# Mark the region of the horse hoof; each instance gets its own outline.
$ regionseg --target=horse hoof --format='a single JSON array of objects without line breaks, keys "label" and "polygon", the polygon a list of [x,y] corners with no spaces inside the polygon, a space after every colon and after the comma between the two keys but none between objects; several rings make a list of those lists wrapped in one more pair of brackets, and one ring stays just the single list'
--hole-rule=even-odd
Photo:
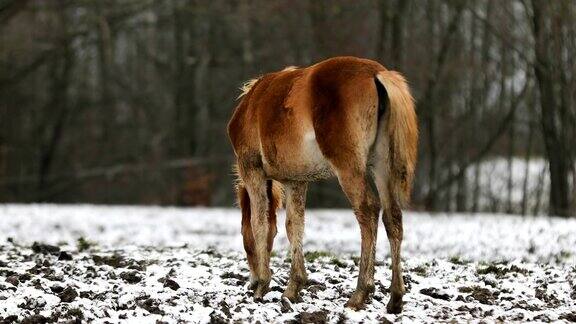
[{"label": "horse hoof", "polygon": [[292,303],[288,298],[284,297],[282,297],[281,300],[281,311],[284,313],[289,313],[294,311],[292,307]]},{"label": "horse hoof", "polygon": [[351,309],[355,311],[358,311],[364,309],[365,305],[365,304],[361,302],[351,301],[350,300],[346,302],[345,307]]},{"label": "horse hoof", "polygon": [[258,302],[262,302],[263,300],[264,295],[269,291],[269,282],[267,283],[261,281],[259,282],[258,282],[254,292],[254,301]]},{"label": "horse hoof", "polygon": [[285,291],[282,296],[282,299],[286,299],[290,301],[292,303],[298,303],[303,301],[301,297],[298,293],[292,294],[294,293],[289,293]]},{"label": "horse hoof", "polygon": [[366,294],[358,292],[354,292],[350,299],[346,302],[345,307],[349,308],[356,311],[363,309],[364,309],[365,306]]},{"label": "horse hoof", "polygon": [[256,281],[252,282],[250,282],[248,286],[248,290],[250,290],[255,291],[258,285],[258,282]]},{"label": "horse hoof", "polygon": [[402,299],[395,299],[395,300],[391,298],[387,305],[387,312],[390,314],[398,314],[402,312],[402,305],[403,307]]}]

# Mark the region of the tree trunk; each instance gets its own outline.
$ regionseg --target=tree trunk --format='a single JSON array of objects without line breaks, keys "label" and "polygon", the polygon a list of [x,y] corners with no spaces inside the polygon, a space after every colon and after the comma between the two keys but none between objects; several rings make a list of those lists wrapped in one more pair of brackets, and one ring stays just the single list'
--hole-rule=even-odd
[{"label": "tree trunk", "polygon": [[[68,99],[68,91],[72,75],[73,53],[69,43],[65,42],[62,46],[62,55],[57,57],[50,67],[51,75],[50,99],[44,110],[48,113],[47,122],[41,137],[43,141],[40,148],[40,153],[38,171],[39,176],[35,201],[43,201],[45,193],[49,184],[48,177],[55,160],[57,151],[63,138],[64,131],[64,127],[70,111]],[[62,22],[62,26],[64,31],[66,30],[66,21],[63,13],[60,18]],[[50,118],[54,118],[53,122]]]},{"label": "tree trunk", "polygon": [[388,0],[378,0],[379,25],[379,31],[377,39],[376,50],[376,55],[380,61],[386,64],[386,60],[387,56],[386,49],[387,49],[386,45],[388,38],[388,34],[390,15]]},{"label": "tree trunk", "polygon": [[[434,211],[437,207],[438,192],[437,188],[438,182],[438,157],[436,143],[436,123],[437,113],[435,103],[436,89],[440,81],[444,66],[448,58],[449,51],[453,36],[458,30],[458,24],[462,15],[463,10],[463,6],[456,7],[455,11],[452,15],[451,19],[440,44],[440,48],[434,60],[434,68],[428,77],[427,84],[423,99],[419,109],[425,112],[425,120],[427,124],[427,130],[429,167],[428,174],[429,191],[426,201],[426,208]],[[433,17],[429,15],[429,24],[434,25]]]},{"label": "tree trunk", "polygon": [[529,197],[530,193],[528,191],[528,187],[530,175],[530,166],[532,149],[532,145],[534,134],[534,128],[531,124],[531,121],[529,121],[529,130],[528,139],[526,144],[525,155],[525,170],[523,180],[523,188],[522,190],[523,194],[521,212],[522,215],[526,215],[528,211],[528,205]]},{"label": "tree trunk", "polygon": [[544,0],[532,0],[534,40],[536,62],[534,68],[540,94],[541,122],[542,132],[550,169],[549,215],[568,216],[570,206],[569,191],[569,172],[568,153],[563,142],[562,129],[563,120],[559,114],[561,109],[560,98],[555,90],[555,59],[551,52],[551,40],[554,36],[549,29],[552,22],[552,13],[548,11],[550,3]]},{"label": "tree trunk", "polygon": [[403,22],[405,17],[409,2],[409,0],[397,0],[396,6],[392,22],[392,44],[391,48],[392,54],[392,68],[394,69],[401,70],[402,66],[403,39],[404,38],[403,33]]}]

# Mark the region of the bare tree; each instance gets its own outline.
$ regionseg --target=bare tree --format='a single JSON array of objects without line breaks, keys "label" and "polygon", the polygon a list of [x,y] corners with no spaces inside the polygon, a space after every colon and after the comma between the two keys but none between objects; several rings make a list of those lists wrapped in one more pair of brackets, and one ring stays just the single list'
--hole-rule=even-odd
[{"label": "bare tree", "polygon": [[568,126],[573,124],[568,115],[569,108],[563,97],[562,90],[556,90],[563,87],[560,74],[563,68],[562,61],[556,59],[555,50],[562,46],[563,41],[557,28],[567,16],[559,14],[553,8],[562,4],[538,0],[531,0],[534,40],[534,48],[535,58],[534,69],[539,88],[541,112],[541,126],[550,169],[550,191],[549,202],[550,214],[568,216],[570,205],[570,199],[569,176],[571,168],[570,164],[571,160],[568,146],[572,145],[573,139],[567,139]]}]

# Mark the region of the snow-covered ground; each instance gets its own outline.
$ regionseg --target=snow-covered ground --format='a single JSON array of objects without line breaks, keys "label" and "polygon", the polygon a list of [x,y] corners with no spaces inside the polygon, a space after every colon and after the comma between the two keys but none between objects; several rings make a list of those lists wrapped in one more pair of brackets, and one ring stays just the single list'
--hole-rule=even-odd
[{"label": "snow-covered ground", "polygon": [[[344,304],[356,285],[357,262],[360,246],[360,235],[353,213],[347,210],[307,210],[305,245],[310,283],[302,292],[303,302],[283,308],[279,300],[288,277],[287,240],[283,226],[279,226],[272,261],[273,276],[272,291],[267,294],[263,304],[254,304],[247,289],[248,270],[242,249],[239,211],[232,209],[187,209],[148,207],[63,206],[47,205],[0,205],[0,322],[31,320],[60,320],[82,318],[87,321],[153,323],[158,320],[167,322],[254,321],[266,322],[409,321],[466,321],[470,320],[535,321],[576,320],[576,219],[540,218],[487,214],[480,215],[405,213],[403,255],[407,290],[403,314],[386,315],[385,305],[389,297],[388,288],[390,277],[388,246],[384,229],[380,224],[376,271],[377,289],[365,310],[356,312],[343,308]],[[284,216],[281,212],[279,224],[283,224]]]}]

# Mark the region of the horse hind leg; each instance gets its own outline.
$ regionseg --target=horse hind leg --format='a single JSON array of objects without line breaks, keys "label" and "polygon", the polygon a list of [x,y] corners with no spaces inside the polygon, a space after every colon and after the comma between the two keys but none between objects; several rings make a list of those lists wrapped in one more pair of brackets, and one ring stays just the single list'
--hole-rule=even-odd
[{"label": "horse hind leg", "polygon": [[392,263],[392,279],[390,287],[391,296],[387,308],[388,313],[398,314],[402,311],[403,301],[402,301],[405,289],[402,273],[401,260],[401,245],[403,238],[403,233],[402,212],[397,202],[394,198],[389,189],[388,162],[387,155],[383,154],[386,150],[386,146],[377,149],[377,159],[373,171],[374,179],[379,195],[382,207],[382,217],[385,227],[390,247]]},{"label": "horse hind leg", "polygon": [[402,243],[403,235],[402,212],[398,205],[395,201],[392,201],[389,207],[383,210],[383,220],[389,241],[392,259],[392,280],[390,288],[391,295],[389,303],[387,305],[387,312],[396,314],[401,312],[403,304],[402,300],[405,292],[405,288],[402,273],[402,269],[400,261],[401,243]]},{"label": "horse hind leg", "polygon": [[304,266],[304,257],[302,249],[302,243],[304,231],[304,215],[307,184],[300,182],[293,182],[285,184],[286,198],[286,232],[290,243],[291,259],[291,266],[290,275],[287,287],[282,296],[293,302],[299,301],[299,293],[306,283],[307,279],[306,270]]},{"label": "horse hind leg", "polygon": [[362,171],[338,170],[338,179],[341,186],[352,206],[361,231],[361,253],[359,274],[356,289],[348,301],[345,306],[357,310],[363,308],[369,296],[374,290],[374,273],[378,215],[380,207],[376,196],[373,192],[366,177],[366,172]]}]

